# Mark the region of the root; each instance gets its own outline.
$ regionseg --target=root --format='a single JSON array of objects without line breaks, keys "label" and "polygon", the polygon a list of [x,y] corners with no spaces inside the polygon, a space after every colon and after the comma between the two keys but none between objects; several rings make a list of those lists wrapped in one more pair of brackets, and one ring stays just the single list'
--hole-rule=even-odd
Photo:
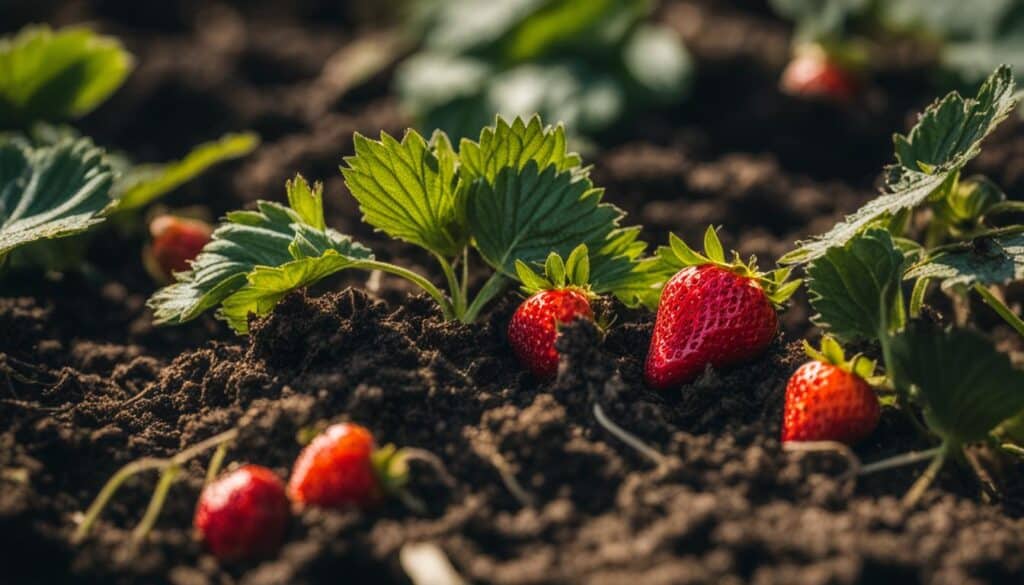
[{"label": "root", "polygon": [[649,459],[657,466],[661,466],[667,462],[667,458],[655,449],[649,446],[636,436],[621,427],[608,418],[600,404],[595,401],[593,407],[593,414],[599,425],[628,446],[632,448],[645,457]]}]

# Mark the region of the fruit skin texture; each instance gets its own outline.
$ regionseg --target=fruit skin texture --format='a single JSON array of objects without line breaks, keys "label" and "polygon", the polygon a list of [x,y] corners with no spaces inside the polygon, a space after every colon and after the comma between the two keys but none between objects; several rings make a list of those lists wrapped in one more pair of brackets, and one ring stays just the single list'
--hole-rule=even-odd
[{"label": "fruit skin texture", "polygon": [[295,462],[288,486],[288,496],[296,503],[330,508],[365,507],[379,503],[384,498],[384,492],[371,458],[375,450],[374,439],[370,431],[360,425],[349,423],[339,423],[329,427],[306,446]]},{"label": "fruit skin texture", "polygon": [[283,483],[270,469],[256,465],[246,465],[221,476],[204,488],[197,503],[193,524],[209,551],[220,560],[227,561],[256,558],[272,554],[280,545],[283,540],[289,519],[290,510]]},{"label": "fruit skin texture", "polygon": [[154,219],[149,226],[152,242],[144,252],[144,262],[150,273],[160,282],[170,282],[173,278],[173,273],[188,270],[190,261],[195,259],[212,237],[212,228],[202,221],[167,215],[162,215]]},{"label": "fruit skin texture", "polygon": [[662,390],[678,386],[692,381],[703,372],[708,364],[719,368],[754,358],[766,349],[776,335],[778,320],[774,307],[757,281],[716,265],[709,264],[684,268],[664,284],[645,368],[645,381],[652,388]]},{"label": "fruit skin texture", "polygon": [[879,423],[880,407],[876,394],[865,380],[832,364],[816,361],[803,364],[791,377],[786,388],[782,441],[837,441],[850,445],[870,435]]},{"label": "fruit skin texture", "polygon": [[837,62],[825,55],[813,53],[798,54],[792,59],[782,74],[781,87],[784,92],[792,96],[825,98],[842,102],[852,100],[859,90],[859,81]]},{"label": "fruit skin texture", "polygon": [[554,377],[557,372],[559,356],[555,346],[559,325],[569,323],[579,318],[594,320],[594,315],[587,295],[582,289],[566,288],[539,291],[528,298],[517,308],[508,327],[508,337],[514,352],[522,364],[538,378],[547,379]]}]

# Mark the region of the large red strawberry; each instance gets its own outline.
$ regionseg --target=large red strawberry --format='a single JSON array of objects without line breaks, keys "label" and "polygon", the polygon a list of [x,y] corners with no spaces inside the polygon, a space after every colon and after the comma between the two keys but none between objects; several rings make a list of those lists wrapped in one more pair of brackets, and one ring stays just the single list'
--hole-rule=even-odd
[{"label": "large red strawberry", "polygon": [[309,443],[296,459],[288,485],[288,493],[292,501],[300,504],[331,508],[353,507],[367,507],[379,503],[388,493],[401,488],[406,480],[406,468],[402,453],[390,445],[378,450],[370,430],[354,423],[339,423],[329,427]]},{"label": "large red strawberry", "polygon": [[173,279],[173,273],[187,270],[190,266],[190,262],[195,259],[212,237],[212,228],[204,221],[169,215],[161,215],[152,220],[149,226],[152,241],[144,250],[143,255],[144,265],[153,278],[162,283],[169,282]]},{"label": "large red strawberry", "polygon": [[282,542],[289,519],[289,505],[282,482],[270,469],[256,465],[246,465],[221,476],[204,488],[198,501],[193,523],[198,534],[212,554],[219,559],[226,561],[255,558],[273,553]]},{"label": "large red strawberry", "polygon": [[786,388],[782,441],[835,441],[852,444],[870,435],[877,426],[880,414],[880,405],[876,394],[867,380],[872,377],[875,366],[874,362],[859,356],[847,361],[839,344],[830,337],[824,337],[820,352],[805,344],[808,354],[812,359],[797,369],[791,377]]},{"label": "large red strawberry", "polygon": [[827,52],[820,45],[810,45],[798,49],[782,74],[780,85],[782,90],[789,95],[808,98],[822,98],[839,102],[847,102],[853,99],[860,90],[861,84],[857,76],[852,72],[851,65],[845,63]]},{"label": "large red strawberry", "polygon": [[799,281],[786,281],[790,272],[787,268],[767,274],[757,272],[754,258],[744,264],[735,253],[733,262],[727,262],[720,242],[714,229],[709,227],[705,235],[705,255],[699,254],[674,235],[670,239],[671,246],[659,250],[659,257],[671,267],[681,269],[663,286],[645,369],[645,379],[650,388],[667,389],[692,381],[710,365],[719,368],[751,359],[765,350],[776,334],[778,323],[775,306],[785,301],[799,286]]},{"label": "large red strawberry", "polygon": [[578,319],[595,320],[590,303],[591,293],[587,282],[589,278],[589,259],[586,246],[579,246],[565,262],[555,253],[550,254],[545,264],[545,276],[540,276],[522,262],[517,262],[517,272],[523,284],[523,290],[532,294],[518,307],[509,324],[508,336],[512,349],[522,364],[538,378],[545,379],[553,377],[557,372],[559,356],[555,346],[559,327]]}]

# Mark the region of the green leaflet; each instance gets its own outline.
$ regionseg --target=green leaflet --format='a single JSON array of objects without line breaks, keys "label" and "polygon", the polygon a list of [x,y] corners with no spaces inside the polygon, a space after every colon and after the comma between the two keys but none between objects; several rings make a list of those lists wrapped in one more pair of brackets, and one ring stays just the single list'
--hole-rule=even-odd
[{"label": "green leaflet", "polygon": [[1014,368],[1007,356],[999,352],[983,337],[967,330],[942,330],[927,324],[915,322],[891,339],[893,379],[897,386],[908,392],[912,385],[916,390],[915,396],[923,403],[926,421],[935,432],[955,445],[981,440],[998,425],[1024,410],[1024,371]]},{"label": "green leaflet", "polygon": [[[226,222],[215,230],[212,239],[194,261],[191,270],[176,275],[177,282],[158,291],[147,303],[154,311],[156,324],[179,323],[191,320],[249,286],[249,275],[259,267],[276,269],[295,261],[314,259],[330,254],[336,254],[342,257],[365,259],[372,258],[371,251],[347,237],[322,225],[322,187],[318,184],[310,188],[304,179],[298,177],[287,185],[290,207],[266,201],[258,202],[256,211],[240,211],[229,213]],[[241,306],[249,306],[263,309],[268,304],[260,302],[261,294],[273,295],[283,294],[280,282],[302,282],[300,277],[324,269],[307,267],[299,269],[290,268],[282,272],[282,279],[275,280],[262,272],[256,280],[256,290],[236,299],[232,315],[226,315],[236,327],[244,317],[237,317]]]},{"label": "green leaflet", "polygon": [[917,124],[907,136],[895,135],[894,140],[897,162],[887,168],[885,192],[836,225],[827,233],[799,244],[798,248],[784,256],[779,262],[786,264],[805,263],[820,257],[830,248],[844,245],[871,224],[886,216],[919,206],[954,182],[963,166],[978,154],[981,141],[1013,111],[1018,101],[1014,94],[1015,84],[1009,68],[1000,66],[982,85],[974,99],[965,99],[954,91],[928,107]]},{"label": "green leaflet", "polygon": [[253,133],[242,133],[238,134],[228,134],[215,141],[207,142],[196,146],[182,160],[165,163],[129,166],[115,186],[115,191],[119,196],[118,210],[127,210],[140,208],[191,180],[213,166],[224,161],[244,156],[254,150],[259,144],[259,137]]},{"label": "green leaflet", "polygon": [[904,256],[895,246],[889,233],[883,229],[874,228],[850,240],[845,246],[831,248],[821,257],[814,260],[807,269],[808,294],[811,306],[817,312],[812,318],[812,322],[844,341],[878,339],[882,329],[883,310],[889,314],[888,323],[896,322],[902,309],[900,286]]},{"label": "green leaflet", "polygon": [[1001,284],[1024,280],[1024,233],[990,238],[980,238],[974,242],[964,244],[956,249],[939,252],[930,258],[913,266],[905,275],[906,280],[916,280],[922,278],[939,280],[943,289],[949,289],[957,287],[968,287],[978,284],[986,285]]},{"label": "green leaflet", "polygon": [[112,202],[110,191],[113,180],[113,173],[103,159],[103,151],[97,148],[87,139],[65,139],[51,146],[35,148],[14,140],[0,141],[0,260],[16,247],[41,240],[66,237],[83,231],[102,221]]},{"label": "green leaflet", "polygon": [[354,137],[355,155],[344,159],[347,166],[341,169],[350,190],[359,203],[366,222],[392,237],[412,243],[445,257],[451,257],[461,251],[465,244],[465,228],[458,209],[455,188],[456,157],[446,136],[438,132],[430,146],[415,130],[409,130],[400,142],[383,132],[380,141],[371,140],[358,134]]},{"label": "green leaflet", "polygon": [[122,84],[132,65],[132,58],[116,39],[98,35],[84,28],[68,28],[56,32],[45,26],[25,28],[15,36],[0,40],[0,128],[24,127],[33,122],[43,120],[51,121],[82,116],[95,108]]},{"label": "green leaflet", "polygon": [[466,139],[461,140],[459,155],[461,164],[460,175],[463,181],[468,184],[480,178],[492,183],[497,179],[499,173],[504,169],[521,170],[532,161],[540,171],[554,165],[558,173],[572,171],[574,177],[587,175],[590,168],[582,167],[582,161],[578,154],[568,151],[566,132],[563,126],[543,126],[539,116],[534,115],[527,121],[518,117],[510,123],[500,116],[496,118],[495,126],[484,128],[477,142]]}]

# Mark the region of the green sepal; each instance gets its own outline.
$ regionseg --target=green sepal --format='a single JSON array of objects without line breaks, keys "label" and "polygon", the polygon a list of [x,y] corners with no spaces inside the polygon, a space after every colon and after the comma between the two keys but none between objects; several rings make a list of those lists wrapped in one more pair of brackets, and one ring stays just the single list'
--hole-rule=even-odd
[{"label": "green sepal", "polygon": [[522,290],[529,295],[544,290],[555,290],[570,287],[579,289],[591,294],[590,271],[590,258],[586,244],[580,244],[570,253],[568,259],[564,260],[555,251],[549,254],[544,263],[544,275],[539,274],[526,263],[520,260],[516,260],[516,273],[522,284]]},{"label": "green sepal", "polygon": [[821,341],[820,348],[814,348],[808,341],[804,340],[803,345],[806,354],[810,359],[833,365],[847,372],[854,374],[863,379],[871,386],[880,386],[886,381],[885,375],[875,375],[877,365],[876,361],[859,354],[847,359],[844,349],[832,335],[824,335]]},{"label": "green sepal", "polygon": [[389,495],[393,495],[405,488],[409,480],[409,471],[407,458],[404,452],[392,444],[388,444],[375,450],[371,455],[371,465],[375,475],[384,493]]}]

